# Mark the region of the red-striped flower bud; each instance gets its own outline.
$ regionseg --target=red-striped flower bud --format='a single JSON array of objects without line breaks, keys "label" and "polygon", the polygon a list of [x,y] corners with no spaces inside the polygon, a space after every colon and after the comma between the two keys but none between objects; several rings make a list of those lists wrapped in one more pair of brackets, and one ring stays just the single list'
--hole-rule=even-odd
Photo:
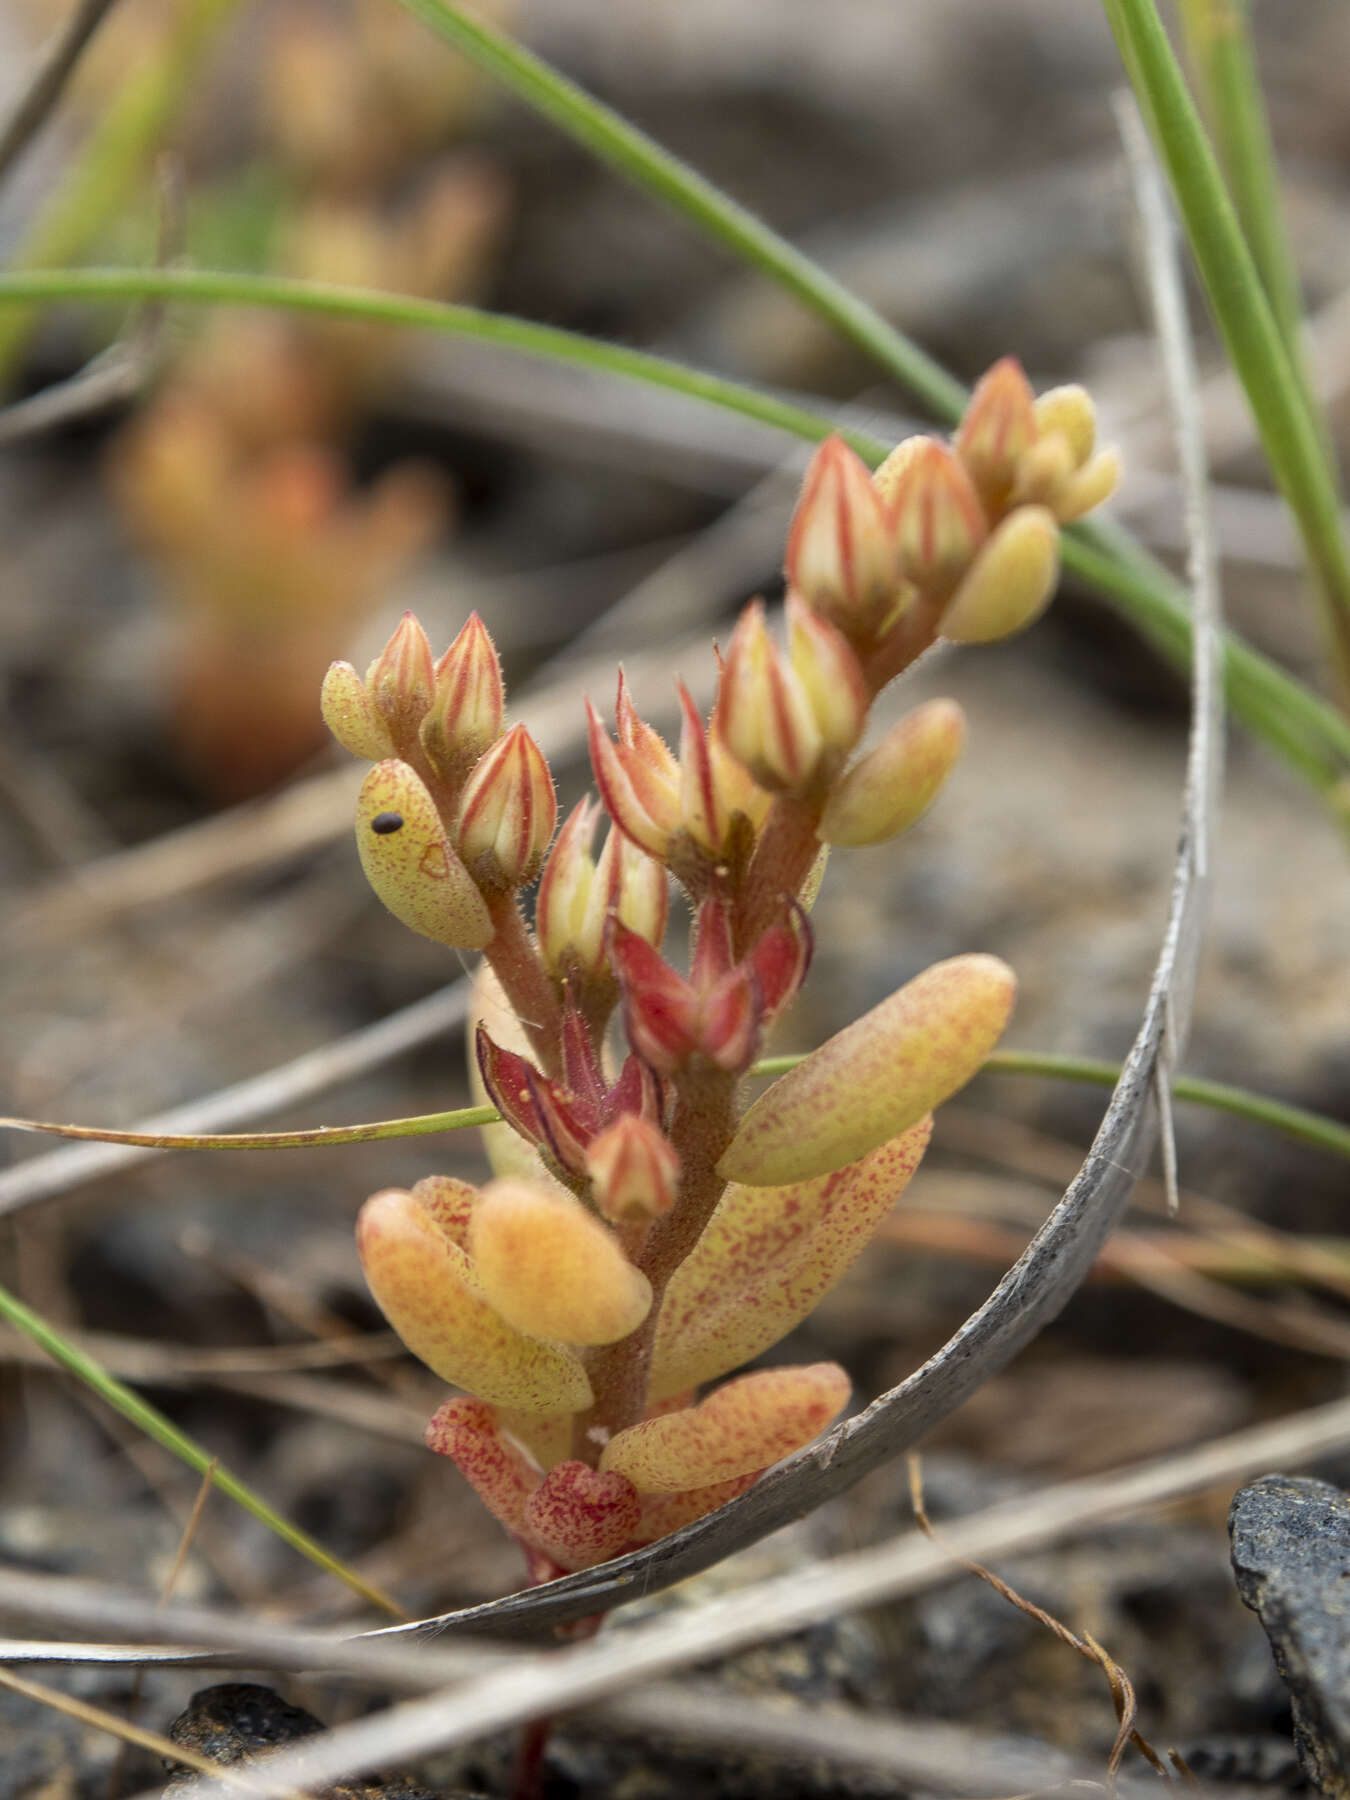
[{"label": "red-striped flower bud", "polygon": [[884,501],[860,458],[836,435],[820,444],[808,468],[787,541],[786,570],[788,581],[811,607],[856,640],[867,641],[894,609],[899,585],[895,548]]},{"label": "red-striped flower bud", "polygon": [[767,631],[762,601],[754,601],[743,610],[727,649],[718,699],[718,726],[727,748],[763,788],[779,792],[800,791],[809,783],[827,746],[801,679],[783,657]]},{"label": "red-striped flower bud", "polygon": [[970,475],[987,509],[996,517],[1006,508],[1015,486],[1021,459],[1038,437],[1033,392],[1018,360],[1007,356],[994,365],[977,384],[954,439],[956,452]]},{"label": "red-striped flower bud", "polygon": [[655,1123],[629,1112],[592,1140],[586,1151],[586,1164],[598,1210],[614,1224],[657,1217],[669,1211],[676,1197],[679,1173],[679,1154]]},{"label": "red-striped flower bud", "polygon": [[905,577],[926,593],[940,597],[950,592],[967,569],[987,535],[988,527],[978,494],[966,470],[945,444],[933,438],[915,437],[898,446],[876,472],[876,483],[891,504],[900,565]]},{"label": "red-striped flower bud", "polygon": [[396,750],[406,760],[417,739],[418,729],[431,704],[436,682],[430,646],[422,626],[412,613],[407,611],[381,653],[367,670],[366,685],[376,713],[384,720]]},{"label": "red-striped flower bud", "polygon": [[478,881],[491,885],[512,888],[525,885],[539,872],[553,836],[557,814],[556,795],[546,759],[523,725],[517,725],[485,754],[473,769],[461,798],[457,830],[459,856]]},{"label": "red-striped flower bud", "polygon": [[845,635],[803,603],[800,597],[790,590],[786,600],[790,664],[805,692],[813,717],[827,749],[846,754],[856,744],[866,721],[870,698],[861,666]]},{"label": "red-striped flower bud", "polygon": [[421,742],[433,770],[444,779],[452,780],[463,773],[500,738],[502,730],[504,695],[502,673],[494,645],[478,614],[474,611],[435,667],[434,697],[420,727]]},{"label": "red-striped flower bud", "polygon": [[583,800],[568,817],[544,868],[536,902],[536,933],[542,958],[553,975],[593,977],[606,967],[605,928],[612,912],[651,942],[659,943],[664,933],[669,904],[666,870],[612,826],[598,860],[592,860],[590,845],[601,808]]}]

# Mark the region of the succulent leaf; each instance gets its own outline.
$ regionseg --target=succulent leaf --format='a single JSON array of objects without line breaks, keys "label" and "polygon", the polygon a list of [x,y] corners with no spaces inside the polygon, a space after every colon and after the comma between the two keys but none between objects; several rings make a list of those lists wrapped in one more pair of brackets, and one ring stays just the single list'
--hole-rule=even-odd
[{"label": "succulent leaf", "polygon": [[600,1470],[625,1474],[640,1493],[673,1493],[726,1481],[767,1467],[811,1441],[846,1404],[850,1390],[847,1374],[835,1364],[824,1363],[758,1371],[719,1387],[699,1405],[646,1420],[616,1434],[602,1452]]},{"label": "succulent leaf", "polygon": [[368,882],[391,913],[411,929],[444,945],[466,949],[482,949],[492,940],[493,928],[489,912],[475,884],[450,845],[430,793],[409,764],[389,758],[370,769],[357,802],[356,835],[361,863]]},{"label": "succulent leaf", "polygon": [[840,1168],[909,1128],[972,1077],[999,1038],[1011,1012],[1016,986],[1012,971],[996,957],[974,954],[951,958],[928,969],[828,1041],[780,1079],[750,1107],[717,1167],[724,1178],[754,1186],[783,1186]]}]

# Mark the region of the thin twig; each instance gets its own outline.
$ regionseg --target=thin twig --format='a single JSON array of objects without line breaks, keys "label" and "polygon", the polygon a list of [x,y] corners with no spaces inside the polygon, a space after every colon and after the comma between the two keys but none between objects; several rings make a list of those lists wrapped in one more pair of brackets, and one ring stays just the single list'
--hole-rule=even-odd
[{"label": "thin twig", "polygon": [[0,128],[0,179],[40,129],[58,102],[84,50],[116,0],[80,0],[71,15],[41,55],[27,87]]}]

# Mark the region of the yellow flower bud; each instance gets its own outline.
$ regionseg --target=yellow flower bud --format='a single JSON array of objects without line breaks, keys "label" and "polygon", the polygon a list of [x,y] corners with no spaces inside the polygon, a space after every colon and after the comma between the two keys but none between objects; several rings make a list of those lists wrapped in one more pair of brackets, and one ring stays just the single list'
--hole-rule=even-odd
[{"label": "yellow flower bud", "polygon": [[556,795],[547,762],[528,731],[518,724],[480,759],[466,783],[459,807],[457,846],[463,861],[482,881],[511,888],[525,885],[539,872],[553,836],[557,813]]},{"label": "yellow flower bud", "polygon": [[1059,568],[1059,532],[1054,514],[1041,505],[1017,507],[993,533],[943,613],[940,624],[942,635],[955,642],[980,643],[1003,639],[1029,626],[1044,610],[1053,595]]},{"label": "yellow flower bud", "polygon": [[925,703],[895,723],[875,749],[845,774],[831,794],[818,829],[822,842],[843,847],[857,847],[882,843],[910,828],[928,809],[961,752],[965,733],[964,713],[953,700],[938,699]]},{"label": "yellow flower bud", "polygon": [[394,745],[387,725],[376,709],[365,683],[354,667],[349,662],[339,661],[331,665],[324,680],[321,695],[321,712],[326,725],[340,745],[354,755],[372,761],[377,761],[393,756]]}]

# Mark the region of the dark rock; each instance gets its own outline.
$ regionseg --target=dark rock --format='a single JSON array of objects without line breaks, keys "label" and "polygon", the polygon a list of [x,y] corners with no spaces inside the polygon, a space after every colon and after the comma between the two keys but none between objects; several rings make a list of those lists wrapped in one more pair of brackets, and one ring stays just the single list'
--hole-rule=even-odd
[{"label": "dark rock", "polygon": [[1350,1496],[1321,1480],[1268,1475],[1239,1490],[1230,1509],[1229,1524],[1233,1566],[1241,1599],[1257,1612],[1270,1641],[1277,1666],[1292,1695],[1296,1745],[1303,1768],[1318,1791],[1337,1800],[1350,1800],[1350,1567]]},{"label": "dark rock", "polygon": [[[288,1702],[270,1688],[256,1684],[231,1683],[200,1690],[168,1729],[174,1742],[226,1767],[237,1766],[269,1752],[323,1733],[323,1722],[307,1711]],[[400,1775],[345,1781],[324,1790],[325,1800],[453,1800],[449,1794],[439,1794]],[[197,1775],[185,1771],[176,1773],[164,1791],[164,1800],[189,1800],[198,1790]]]}]

